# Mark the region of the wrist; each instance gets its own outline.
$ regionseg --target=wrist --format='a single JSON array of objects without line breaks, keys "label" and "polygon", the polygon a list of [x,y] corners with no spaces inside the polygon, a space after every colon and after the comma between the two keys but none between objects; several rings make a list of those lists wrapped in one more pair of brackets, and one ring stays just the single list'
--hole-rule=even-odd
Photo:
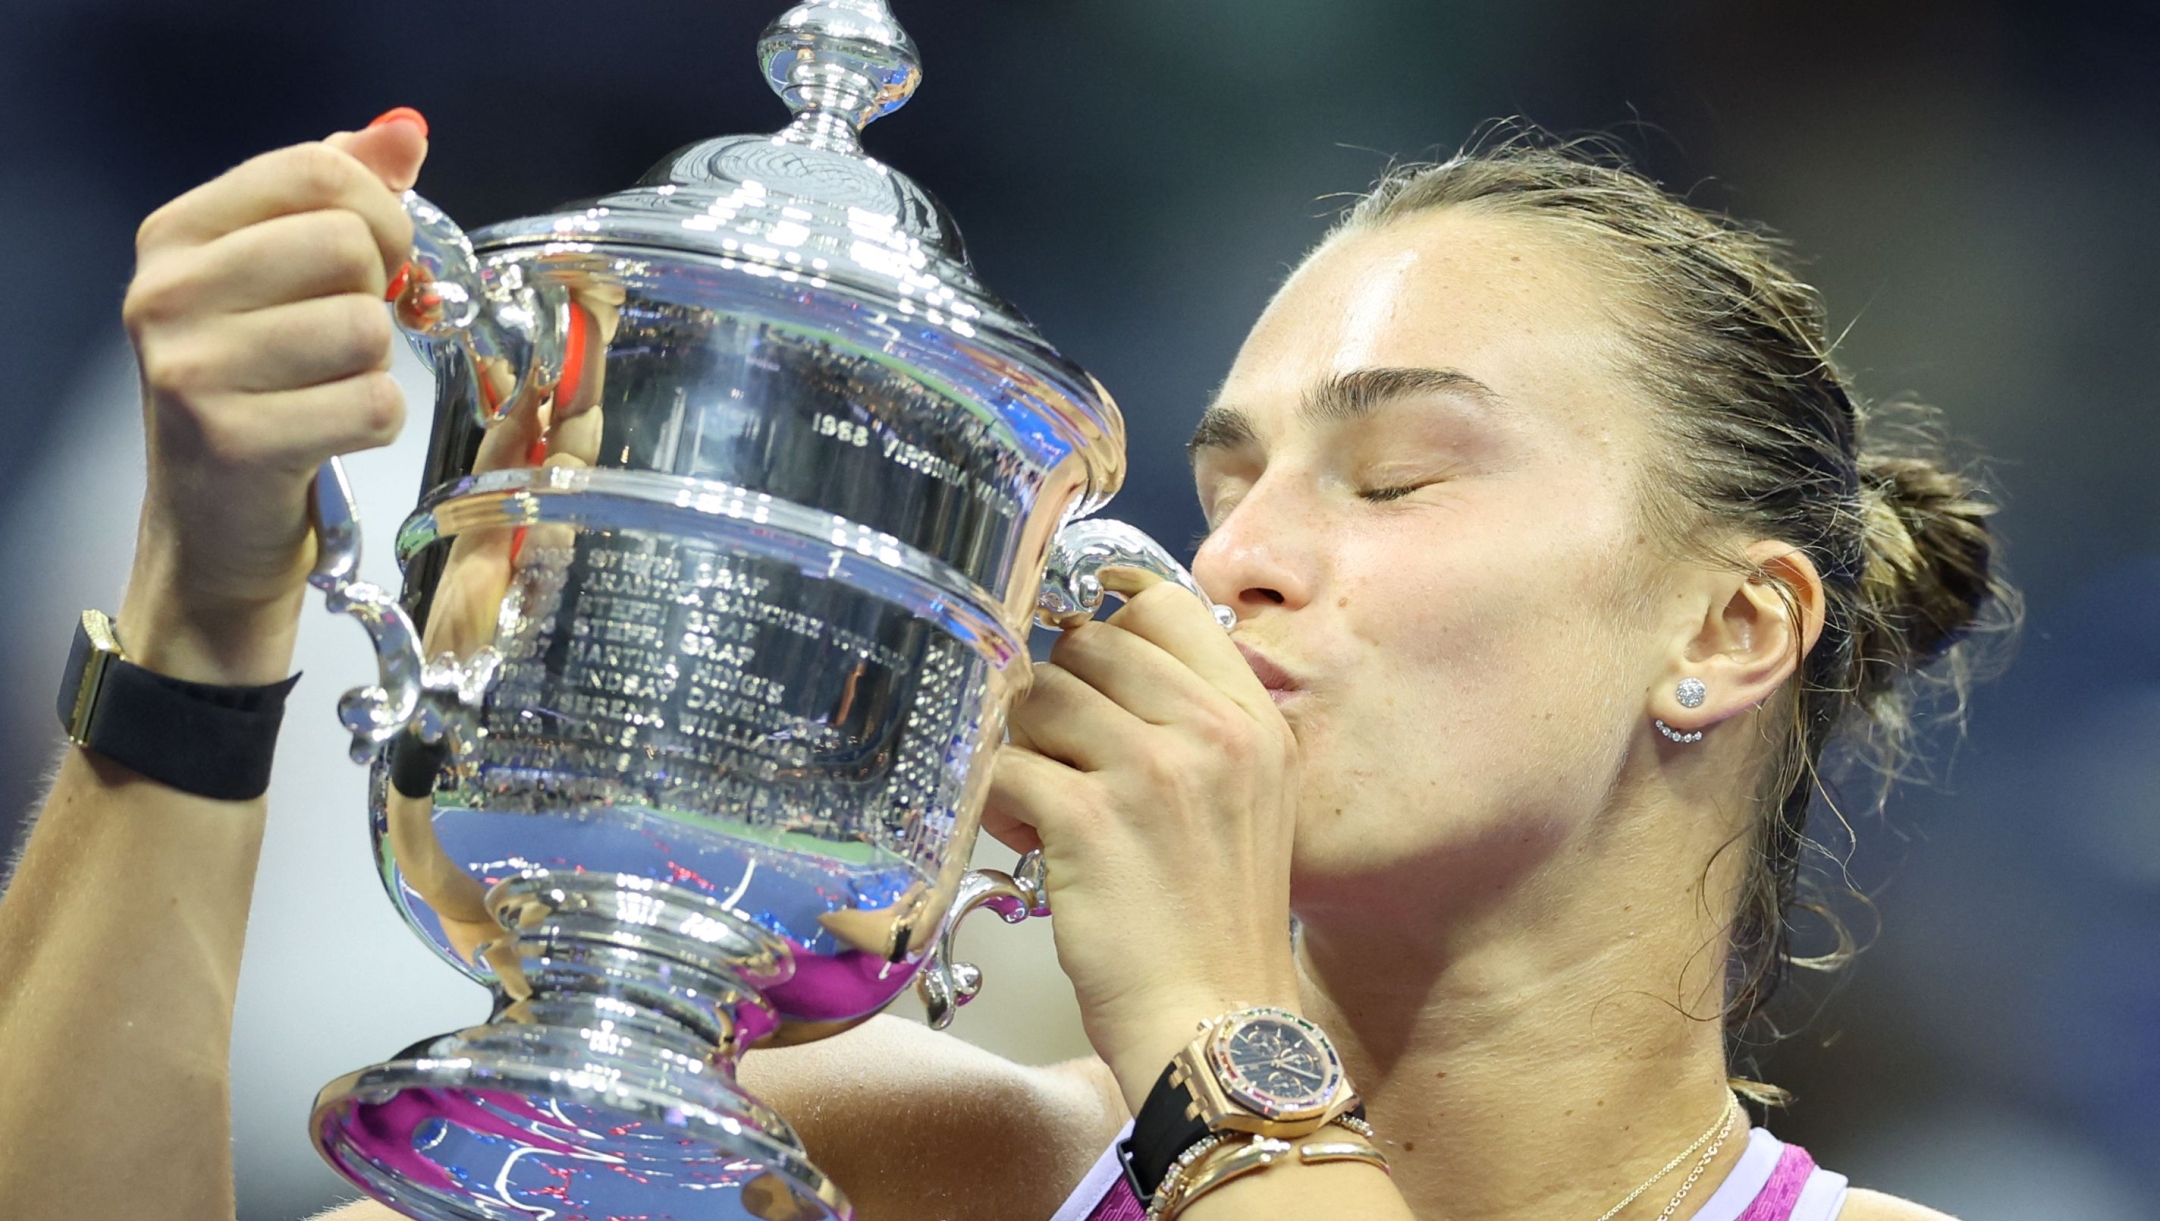
[{"label": "wrist", "polygon": [[172,678],[222,686],[256,686],[277,683],[289,675],[300,613],[306,587],[300,585],[281,595],[258,599],[233,598],[182,589],[157,574],[137,570],[114,621],[128,659],[142,668]]},{"label": "wrist", "polygon": [[1233,1011],[1259,1006],[1270,1006],[1296,1013],[1300,1011],[1293,989],[1287,997],[1272,989],[1235,994],[1217,991],[1192,992],[1164,997],[1147,1007],[1147,1019],[1130,1023],[1104,1058],[1115,1077],[1130,1113],[1136,1114],[1172,1059],[1199,1036],[1204,1025]]}]

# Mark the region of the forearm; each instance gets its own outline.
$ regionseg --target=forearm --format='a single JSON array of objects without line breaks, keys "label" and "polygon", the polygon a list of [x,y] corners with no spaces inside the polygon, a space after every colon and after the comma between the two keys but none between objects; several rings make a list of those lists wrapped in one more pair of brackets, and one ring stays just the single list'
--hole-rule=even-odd
[{"label": "forearm", "polygon": [[70,750],[0,910],[0,1046],[7,1050],[6,1084],[0,1099],[0,1213],[27,1221],[67,1217],[225,1219],[233,1215],[227,1062],[235,990],[265,802],[214,802],[157,785],[77,748]]},{"label": "forearm", "polygon": [[[424,122],[395,112],[371,128],[259,156],[157,209],[136,232],[137,268],[121,310],[143,374],[148,475],[135,564],[116,625],[125,660],[161,675],[221,687],[258,687],[286,677],[314,548],[307,512],[310,479],[329,456],[389,443],[402,421],[402,397],[388,374],[391,336],[380,305],[389,276],[412,252],[412,227],[395,193],[409,187],[425,150]],[[233,1216],[228,1065],[232,1010],[267,803],[193,797],[77,747],[69,750],[0,911],[0,1218],[229,1220]]]},{"label": "forearm", "polygon": [[[69,747],[0,909],[0,1039],[7,1065],[0,1107],[0,1215],[28,1219],[71,1217],[225,1219],[233,1216],[228,1071],[232,1008],[267,802],[214,800],[179,792],[81,748]],[[121,638],[133,659],[163,673],[226,685],[283,673],[290,656],[290,613],[282,604],[263,615],[182,616],[166,597],[145,596],[140,572],[122,616]]]}]

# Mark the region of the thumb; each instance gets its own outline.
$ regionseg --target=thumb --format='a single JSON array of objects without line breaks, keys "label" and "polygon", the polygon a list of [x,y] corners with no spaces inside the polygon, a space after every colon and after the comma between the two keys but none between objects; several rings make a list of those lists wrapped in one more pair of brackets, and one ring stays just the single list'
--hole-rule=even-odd
[{"label": "thumb", "polygon": [[326,139],[327,143],[353,156],[371,169],[392,191],[404,191],[412,187],[428,151],[428,127],[426,120],[418,111],[408,107],[397,107],[378,117],[360,132],[337,132]]}]

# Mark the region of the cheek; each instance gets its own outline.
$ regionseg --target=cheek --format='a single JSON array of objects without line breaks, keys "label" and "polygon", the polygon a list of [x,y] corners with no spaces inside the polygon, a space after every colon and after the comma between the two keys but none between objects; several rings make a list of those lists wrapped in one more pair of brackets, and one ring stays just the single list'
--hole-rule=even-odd
[{"label": "cheek", "polygon": [[1579,497],[1572,505],[1550,496],[1496,501],[1488,512],[1464,513],[1444,526],[1407,514],[1384,530],[1353,534],[1341,550],[1329,609],[1342,625],[1360,682],[1343,696],[1355,705],[1314,728],[1320,784],[1350,783],[1392,803],[1430,801],[1444,791],[1449,805],[1484,807],[1487,814],[1541,807],[1554,814],[1595,807],[1619,762],[1631,724],[1624,710],[1638,699],[1623,637],[1631,625],[1616,612],[1638,551],[1632,523]]},{"label": "cheek", "polygon": [[1380,663],[1406,680],[1414,676],[1436,701],[1461,702],[1486,715],[1500,712],[1513,696],[1562,683],[1605,668],[1626,625],[1615,612],[1629,577],[1636,542],[1628,523],[1592,503],[1562,509],[1556,497],[1530,504],[1521,499],[1440,528],[1407,516],[1385,531],[1369,533],[1344,549],[1336,607],[1369,663]]}]

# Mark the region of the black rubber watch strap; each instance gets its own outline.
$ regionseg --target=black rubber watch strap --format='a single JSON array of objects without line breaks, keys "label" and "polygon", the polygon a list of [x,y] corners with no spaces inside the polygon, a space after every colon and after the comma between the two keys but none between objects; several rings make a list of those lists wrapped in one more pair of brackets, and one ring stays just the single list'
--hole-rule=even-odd
[{"label": "black rubber watch strap", "polygon": [[1118,1156],[1126,1178],[1143,1206],[1149,1201],[1180,1153],[1211,1133],[1206,1123],[1187,1114],[1192,1099],[1185,1086],[1171,1084],[1176,1065],[1174,1061],[1155,1083],[1136,1116],[1132,1134],[1118,1144]]},{"label": "black rubber watch strap", "polygon": [[[245,800],[260,796],[268,787],[275,745],[287,696],[300,676],[265,686],[221,686],[171,678],[109,655],[104,657],[82,734],[76,742],[153,780],[185,792],[220,800]],[[58,703],[62,726],[72,728],[75,707],[94,648],[80,624]]]},{"label": "black rubber watch strap", "polygon": [[[1176,1065],[1174,1061],[1157,1080],[1135,1118],[1132,1133],[1117,1145],[1118,1158],[1126,1180],[1143,1206],[1147,1205],[1179,1156],[1213,1131],[1202,1121],[1187,1114],[1192,1098],[1185,1086],[1171,1084]],[[1361,1102],[1343,1114],[1362,1120],[1366,1114]]]}]

